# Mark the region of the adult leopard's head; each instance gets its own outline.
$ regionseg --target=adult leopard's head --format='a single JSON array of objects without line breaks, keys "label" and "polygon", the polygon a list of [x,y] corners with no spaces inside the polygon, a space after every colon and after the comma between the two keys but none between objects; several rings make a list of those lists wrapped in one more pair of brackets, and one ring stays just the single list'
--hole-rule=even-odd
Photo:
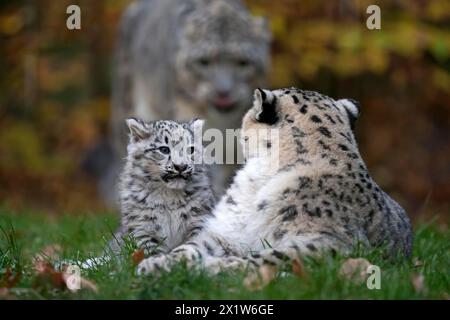
[{"label": "adult leopard's head", "polygon": [[[292,164],[300,162],[306,164],[319,159],[321,163],[325,161],[331,165],[344,164],[345,159],[355,159],[359,158],[358,148],[353,133],[354,126],[359,114],[359,105],[356,101],[349,99],[335,100],[317,92],[301,90],[294,88],[288,88],[271,91],[259,89],[255,90],[253,106],[244,117],[242,126],[244,138],[250,136],[256,131],[271,128],[279,131],[279,154],[281,162]],[[258,146],[267,145],[266,141]]]},{"label": "adult leopard's head", "polygon": [[239,109],[243,112],[250,102],[249,98],[253,89],[262,85],[268,70],[270,54],[270,32],[264,19],[251,16],[243,5],[239,1],[223,0],[208,1],[204,0],[194,0],[185,4],[186,20],[179,36],[179,45],[176,56],[176,68],[178,85],[185,95],[195,102],[199,106],[223,113]]}]

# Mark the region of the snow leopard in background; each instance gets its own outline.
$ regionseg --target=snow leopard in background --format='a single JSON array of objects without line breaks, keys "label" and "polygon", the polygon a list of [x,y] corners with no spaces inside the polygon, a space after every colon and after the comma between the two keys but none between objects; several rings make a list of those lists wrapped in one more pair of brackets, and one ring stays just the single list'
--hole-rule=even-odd
[{"label": "snow leopard in background", "polygon": [[199,231],[204,220],[210,214],[215,203],[215,198],[212,192],[207,169],[204,165],[194,162],[194,156],[201,151],[200,141],[194,141],[194,131],[201,135],[203,120],[194,120],[184,123],[166,120],[147,123],[137,119],[131,118],[126,120],[130,132],[126,164],[121,174],[119,186],[120,204],[122,217],[119,231],[111,242],[110,247],[114,252],[118,252],[124,236],[129,236],[136,241],[137,246],[145,250],[146,254],[153,254],[159,252],[165,253],[187,241]]},{"label": "snow leopard in background", "polygon": [[[106,201],[112,205],[115,201],[115,194],[110,187],[114,182],[122,164],[121,160],[126,154],[126,127],[123,120],[128,117],[137,117],[145,121],[151,121],[163,119],[185,120],[198,117],[206,120],[205,126],[209,128],[217,128],[223,131],[228,128],[239,128],[242,117],[251,101],[251,92],[257,87],[264,85],[270,62],[270,44],[271,36],[266,19],[252,16],[240,0],[143,0],[132,3],[124,15],[120,27],[113,68],[112,107],[112,135],[110,143],[94,149],[95,158],[99,159],[106,152],[105,161],[99,165],[95,165],[96,160],[86,161],[100,177],[99,189]],[[233,165],[217,165],[212,168],[213,184],[217,191],[222,190],[237,167]],[[229,152],[235,149],[235,142],[223,147]]]},{"label": "snow leopard in background", "polygon": [[[377,185],[370,175],[360,154],[352,129],[359,114],[359,106],[355,101],[348,99],[336,100],[316,92],[290,88],[272,91],[266,90],[255,90],[254,103],[243,119],[243,143],[251,139],[254,132],[270,128],[279,130],[278,153],[249,152],[246,165],[237,173],[233,183],[216,207],[197,236],[166,254],[157,255],[142,261],[138,267],[138,273],[142,274],[156,272],[161,269],[168,269],[175,263],[181,260],[187,261],[188,266],[202,266],[214,272],[229,268],[257,267],[263,264],[276,265],[288,260],[307,255],[320,255],[339,252],[348,254],[357,244],[370,248],[383,247],[389,256],[401,255],[410,256],[412,248],[412,228],[405,211]],[[274,144],[269,141],[258,141],[257,148],[272,148]],[[270,248],[265,247],[265,243],[270,244]]]}]

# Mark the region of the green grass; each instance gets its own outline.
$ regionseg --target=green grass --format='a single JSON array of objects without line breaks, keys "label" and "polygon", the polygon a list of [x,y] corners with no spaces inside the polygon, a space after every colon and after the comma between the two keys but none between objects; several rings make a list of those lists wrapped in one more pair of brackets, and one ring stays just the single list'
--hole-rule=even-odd
[{"label": "green grass", "polygon": [[[385,260],[379,252],[354,253],[353,257],[364,257],[381,268],[381,290],[369,290],[365,283],[359,284],[340,278],[337,273],[345,257],[327,257],[320,260],[305,260],[306,277],[298,277],[288,269],[259,291],[249,291],[243,284],[246,272],[232,273],[223,273],[217,276],[211,276],[204,272],[188,270],[180,264],[169,273],[165,273],[159,276],[138,277],[134,275],[135,268],[131,258],[132,248],[125,249],[123,257],[82,273],[83,277],[95,283],[98,288],[98,294],[85,288],[73,294],[67,290],[57,289],[38,280],[33,269],[32,258],[47,245],[58,244],[62,247],[61,259],[80,260],[101,254],[104,245],[117,225],[117,217],[113,214],[90,214],[79,216],[68,216],[54,217],[34,212],[26,212],[12,213],[5,209],[0,209],[0,288],[5,278],[5,274],[10,271],[14,274],[20,273],[21,277],[10,291],[12,295],[20,299],[439,299],[448,298],[450,291],[449,263],[450,259],[450,231],[440,229],[433,223],[418,225],[415,231],[414,252],[411,260],[394,262]],[[415,290],[411,280],[414,275],[424,275],[424,290]],[[414,261],[418,259],[423,263],[418,266]]]}]

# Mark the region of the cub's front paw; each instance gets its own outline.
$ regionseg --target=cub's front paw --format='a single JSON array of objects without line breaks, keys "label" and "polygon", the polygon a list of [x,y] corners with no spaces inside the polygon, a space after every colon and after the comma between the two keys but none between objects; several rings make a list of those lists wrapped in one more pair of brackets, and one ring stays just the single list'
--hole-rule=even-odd
[{"label": "cub's front paw", "polygon": [[165,270],[169,270],[168,262],[166,257],[164,256],[159,256],[157,257],[150,257],[146,259],[145,259],[138,264],[136,272],[139,276],[150,274],[157,274],[162,271]]}]

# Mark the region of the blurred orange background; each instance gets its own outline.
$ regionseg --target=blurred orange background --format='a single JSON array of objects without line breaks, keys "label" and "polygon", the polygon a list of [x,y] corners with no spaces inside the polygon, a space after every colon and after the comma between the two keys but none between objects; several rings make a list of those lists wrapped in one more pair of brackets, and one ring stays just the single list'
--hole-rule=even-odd
[{"label": "blurred orange background", "polygon": [[[447,221],[450,214],[450,2],[446,0],[373,1],[357,0],[325,1],[301,0],[246,0],[253,14],[267,16],[274,36],[270,88],[293,86],[322,92],[335,98],[351,97],[362,104],[362,113],[356,131],[363,157],[376,181],[406,208],[412,218],[437,216],[442,221]],[[11,208],[33,208],[52,213],[95,211],[105,208],[97,194],[95,181],[80,169],[85,151],[107,136],[109,128],[111,59],[119,20],[130,0],[103,0],[89,1],[61,0],[17,1],[7,0],[0,3],[0,206]],[[66,27],[66,7],[74,3],[81,7],[82,29],[70,31]],[[381,30],[367,30],[365,9],[371,4],[378,4],[381,9]]]}]

